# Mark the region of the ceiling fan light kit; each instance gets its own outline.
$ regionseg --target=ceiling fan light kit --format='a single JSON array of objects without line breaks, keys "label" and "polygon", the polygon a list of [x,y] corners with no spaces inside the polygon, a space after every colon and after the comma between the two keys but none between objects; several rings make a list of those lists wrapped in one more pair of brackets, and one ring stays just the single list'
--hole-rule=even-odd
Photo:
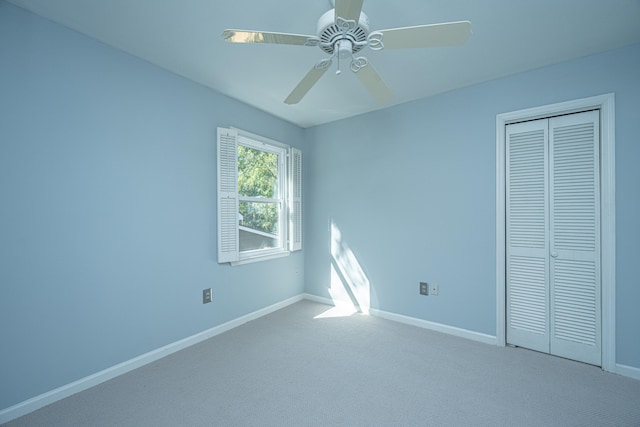
[{"label": "ceiling fan light kit", "polygon": [[379,103],[388,103],[394,95],[365,56],[354,56],[367,46],[373,50],[408,48],[423,48],[462,45],[471,34],[471,23],[464,21],[399,28],[370,32],[369,18],[362,10],[363,0],[336,0],[335,7],[322,15],[318,21],[317,36],[257,31],[235,30],[225,30],[222,35],[225,41],[236,43],[261,43],[284,44],[312,47],[317,46],[330,56],[317,63],[287,97],[284,102],[288,104],[296,104],[302,99],[332,65],[335,58],[338,63],[336,74],[341,74],[340,62],[350,60],[350,68],[356,75],[372,97]]}]

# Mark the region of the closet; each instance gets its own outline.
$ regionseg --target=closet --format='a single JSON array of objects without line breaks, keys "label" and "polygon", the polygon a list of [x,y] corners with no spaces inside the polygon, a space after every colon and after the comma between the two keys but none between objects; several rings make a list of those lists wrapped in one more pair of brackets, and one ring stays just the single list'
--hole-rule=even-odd
[{"label": "closet", "polygon": [[600,153],[599,110],[570,114],[506,125],[506,343],[601,366],[601,360]]}]

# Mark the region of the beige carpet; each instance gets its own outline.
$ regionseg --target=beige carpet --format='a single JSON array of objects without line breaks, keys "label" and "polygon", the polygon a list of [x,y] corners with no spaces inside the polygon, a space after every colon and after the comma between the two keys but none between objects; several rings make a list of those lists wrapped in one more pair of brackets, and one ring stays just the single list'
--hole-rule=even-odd
[{"label": "beige carpet", "polygon": [[331,307],[307,301],[303,301],[93,388],[65,399],[7,424],[13,426],[640,426],[640,381],[606,373],[595,367],[521,349],[495,347],[373,317],[358,315],[334,318],[315,318]]}]

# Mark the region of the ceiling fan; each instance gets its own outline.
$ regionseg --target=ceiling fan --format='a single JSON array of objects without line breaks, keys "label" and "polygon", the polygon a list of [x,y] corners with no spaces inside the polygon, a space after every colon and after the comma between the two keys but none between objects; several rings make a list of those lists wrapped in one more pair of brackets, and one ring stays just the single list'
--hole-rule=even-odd
[{"label": "ceiling fan", "polygon": [[373,98],[380,103],[390,102],[394,95],[365,56],[354,56],[367,46],[373,50],[411,48],[423,48],[462,45],[471,34],[471,23],[467,21],[454,22],[370,31],[368,16],[362,11],[363,0],[335,0],[334,8],[323,14],[318,21],[317,36],[271,32],[228,29],[224,31],[222,35],[225,41],[236,43],[264,43],[283,44],[313,47],[317,46],[330,56],[322,60],[311,69],[285,100],[285,104],[297,104],[319,80],[337,58],[338,68],[335,74],[340,74],[340,61],[350,60],[350,68],[356,75]]}]

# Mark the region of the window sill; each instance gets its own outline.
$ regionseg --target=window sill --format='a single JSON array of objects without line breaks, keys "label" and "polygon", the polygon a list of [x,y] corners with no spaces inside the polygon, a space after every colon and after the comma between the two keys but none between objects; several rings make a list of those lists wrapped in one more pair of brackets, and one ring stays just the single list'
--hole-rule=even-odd
[{"label": "window sill", "polygon": [[249,257],[235,261],[229,263],[234,266],[247,264],[275,259],[282,258],[290,255],[290,251],[284,251],[282,252],[274,253],[266,255],[262,255]]}]

